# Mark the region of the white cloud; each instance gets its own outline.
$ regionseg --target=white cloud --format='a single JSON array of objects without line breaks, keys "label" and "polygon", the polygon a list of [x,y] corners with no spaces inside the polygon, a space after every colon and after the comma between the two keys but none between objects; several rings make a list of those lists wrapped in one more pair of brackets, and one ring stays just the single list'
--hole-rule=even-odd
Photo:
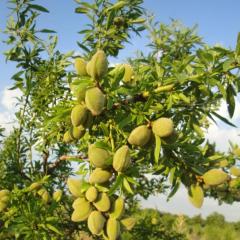
[{"label": "white cloud", "polygon": [[10,90],[6,87],[3,91],[1,95],[2,96],[1,103],[3,107],[12,112],[15,111],[16,108],[17,98],[21,96],[21,92],[17,89],[13,90]]},{"label": "white cloud", "polygon": [[205,217],[214,212],[217,212],[225,216],[226,220],[231,221],[239,221],[240,219],[238,212],[239,212],[239,207],[237,202],[231,205],[226,204],[218,205],[218,202],[212,199],[205,198],[204,203],[201,209],[198,209],[192,206],[188,199],[187,190],[183,187],[181,187],[174,197],[167,203],[167,198],[164,194],[160,194],[155,196],[151,196],[148,200],[142,200],[141,203],[144,208],[154,208],[164,212],[168,212],[176,214],[185,214],[189,216],[193,216],[201,214],[204,218]]},{"label": "white cloud", "polygon": [[19,97],[21,96],[21,92],[18,90],[8,90],[8,87],[5,87],[1,93],[2,99],[1,97],[0,104],[1,102],[0,109],[1,109],[0,116],[0,126],[5,128],[6,132],[6,134],[9,134],[13,127],[14,126],[16,125],[16,122],[14,114],[16,112],[17,108],[16,106],[17,102],[17,97]]}]

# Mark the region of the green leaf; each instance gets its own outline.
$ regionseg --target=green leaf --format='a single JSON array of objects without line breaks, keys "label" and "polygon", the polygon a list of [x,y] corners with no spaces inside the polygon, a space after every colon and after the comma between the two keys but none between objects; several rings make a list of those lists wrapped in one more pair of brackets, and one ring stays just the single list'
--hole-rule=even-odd
[{"label": "green leaf", "polygon": [[236,56],[240,56],[240,33],[239,31],[238,35],[236,47],[235,52],[236,52]]},{"label": "green leaf", "polygon": [[122,185],[123,179],[123,175],[118,175],[115,182],[114,183],[110,189],[108,193],[109,197],[110,196],[116,192],[120,187]]},{"label": "green leaf", "polygon": [[90,53],[90,50],[84,45],[79,42],[77,42],[77,45],[88,53]]},{"label": "green leaf", "polygon": [[161,140],[159,136],[155,135],[155,144],[154,157],[155,163],[158,164],[160,152],[161,150]]},{"label": "green leaf", "polygon": [[38,32],[47,33],[56,33],[56,31],[48,29],[43,29]]},{"label": "green leaf", "polygon": [[128,192],[133,195],[134,193],[127,179],[125,177],[123,180],[123,185],[127,192]]},{"label": "green leaf", "polygon": [[180,186],[180,181],[177,181],[175,185],[174,183],[174,186],[172,188],[170,193],[167,198],[167,202],[171,197],[173,197],[179,188]]},{"label": "green leaf", "polygon": [[83,14],[88,13],[89,10],[87,8],[79,7],[75,9],[75,13]]},{"label": "green leaf", "polygon": [[63,235],[57,228],[49,224],[46,224],[47,228],[60,235]]},{"label": "green leaf", "polygon": [[236,127],[236,125],[235,125],[228,120],[217,113],[216,112],[212,112],[213,116],[214,115],[221,120],[227,124],[231,126]]},{"label": "green leaf", "polygon": [[49,13],[49,10],[40,5],[34,4],[28,4],[28,5],[30,9],[34,9],[42,12],[46,12]]},{"label": "green leaf", "polygon": [[227,97],[226,99],[228,107],[228,111],[230,118],[232,118],[234,114],[235,108],[235,97],[234,99],[235,92],[232,86],[233,85],[229,85],[227,88]]}]

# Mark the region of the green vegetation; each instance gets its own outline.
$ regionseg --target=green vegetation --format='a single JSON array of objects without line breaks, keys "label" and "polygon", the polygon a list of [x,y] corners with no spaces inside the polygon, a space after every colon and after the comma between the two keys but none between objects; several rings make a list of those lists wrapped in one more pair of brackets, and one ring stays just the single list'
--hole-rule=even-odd
[{"label": "green vegetation", "polygon": [[[80,14],[79,21],[86,17],[87,23],[80,32],[75,51],[65,53],[59,52],[57,33],[47,28],[39,29],[38,16],[50,12],[45,7],[35,4],[35,0],[8,0],[11,11],[5,30],[6,60],[16,64],[12,88],[21,92],[15,114],[17,123],[8,137],[2,135],[4,129],[0,128],[0,239],[49,240],[72,240],[82,231],[96,239],[112,240],[123,239],[184,239],[185,234],[197,234],[201,229],[203,238],[216,234],[209,223],[198,229],[183,226],[184,218],[172,219],[173,224],[169,224],[167,217],[160,217],[158,212],[154,218],[148,212],[140,211],[136,206],[139,197],[148,198],[151,194],[160,193],[168,195],[169,200],[183,185],[188,191],[190,203],[199,208],[204,204],[204,198],[208,196],[230,204],[240,200],[239,167],[240,147],[232,143],[228,152],[215,151],[214,145],[207,141],[205,134],[210,125],[210,121],[221,121],[230,126],[235,127],[231,120],[235,111],[235,99],[240,91],[240,33],[234,50],[205,44],[193,28],[184,27],[174,20],[168,25],[156,22],[152,16],[146,16],[140,0],[123,1],[95,0],[88,2],[76,0],[75,14]],[[132,34],[141,35],[144,30],[150,34],[147,54],[140,52],[115,67],[109,63],[111,57],[117,57],[119,53],[131,39]],[[219,115],[218,111],[222,103],[227,103],[229,118]],[[226,223],[226,233],[232,229]]]}]

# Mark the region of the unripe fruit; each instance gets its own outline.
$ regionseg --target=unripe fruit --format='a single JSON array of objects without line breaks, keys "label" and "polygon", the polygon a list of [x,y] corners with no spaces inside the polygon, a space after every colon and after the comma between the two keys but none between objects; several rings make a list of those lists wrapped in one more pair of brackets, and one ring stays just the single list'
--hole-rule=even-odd
[{"label": "unripe fruit", "polygon": [[67,183],[69,190],[75,198],[76,197],[80,197],[84,195],[82,193],[81,190],[83,183],[82,181],[78,179],[68,178]]},{"label": "unripe fruit", "polygon": [[233,150],[233,154],[237,156],[238,157],[240,157],[240,147],[235,148]]},{"label": "unripe fruit", "polygon": [[231,176],[232,175],[238,177],[240,177],[240,168],[235,167],[237,166],[232,166],[230,169]]},{"label": "unripe fruit", "polygon": [[0,202],[0,212],[5,211],[3,210],[7,207],[7,203],[5,202]]},{"label": "unripe fruit", "polygon": [[158,219],[155,217],[154,216],[151,220],[151,223],[154,225],[158,224]]},{"label": "unripe fruit", "polygon": [[216,165],[223,168],[228,166],[228,160],[226,159],[222,160]]},{"label": "unripe fruit", "polygon": [[86,197],[80,197],[76,199],[75,199],[72,205],[73,209],[76,209],[80,207],[86,203],[87,202],[89,202],[84,198]]},{"label": "unripe fruit", "polygon": [[174,84],[170,84],[168,85],[160,86],[155,89],[154,92],[156,93],[163,92],[167,92],[172,90],[174,86]]},{"label": "unripe fruit", "polygon": [[107,222],[106,230],[109,240],[115,240],[119,237],[120,233],[120,225],[119,221],[113,218],[109,218]]},{"label": "unripe fruit", "polygon": [[126,219],[121,220],[122,225],[128,230],[130,230],[135,226],[136,222],[136,218],[130,217],[128,218],[124,218]]},{"label": "unripe fruit", "polygon": [[98,50],[93,56],[92,58],[87,65],[87,71],[88,75],[89,75],[95,80],[99,80],[107,73],[108,67],[108,61],[106,56],[103,50]]},{"label": "unripe fruit", "polygon": [[41,188],[38,192],[38,195],[41,196],[42,200],[44,203],[48,203],[50,199],[49,193],[48,192],[45,188]]},{"label": "unripe fruit", "polygon": [[108,166],[107,162],[105,162],[109,159],[110,155],[108,151],[102,148],[98,148],[94,144],[90,145],[89,144],[88,152],[88,156],[90,163],[96,167],[100,168],[104,168]]},{"label": "unripe fruit", "polygon": [[85,196],[88,201],[91,202],[95,201],[97,199],[98,195],[98,190],[93,186],[91,186],[86,192]]},{"label": "unripe fruit", "polygon": [[129,167],[130,163],[130,153],[129,149],[127,145],[125,145],[121,147],[115,152],[113,159],[113,168],[118,172],[122,172],[126,170]]},{"label": "unripe fruit", "polygon": [[212,186],[218,185],[223,183],[227,181],[228,177],[228,174],[223,171],[219,169],[212,169],[208,171],[203,175],[203,179],[206,184]]},{"label": "unripe fruit", "polygon": [[74,222],[84,221],[88,218],[92,211],[92,208],[90,203],[84,199],[81,199],[81,204],[79,204],[75,205],[75,207],[71,217],[71,220]]},{"label": "unripe fruit", "polygon": [[0,198],[0,202],[5,202],[6,204],[9,200],[10,196],[9,195],[5,195],[7,196],[4,196]]},{"label": "unripe fruit", "polygon": [[125,209],[125,205],[124,200],[122,197],[118,197],[115,201],[113,205],[112,206],[111,212],[110,213],[110,217],[113,218],[117,219],[121,218],[121,217],[124,213]]},{"label": "unripe fruit", "polygon": [[132,66],[128,64],[123,64],[123,66],[125,70],[125,72],[123,78],[123,82],[127,83],[131,83],[133,79],[134,75],[134,72]]},{"label": "unripe fruit", "polygon": [[88,227],[91,232],[91,233],[96,235],[100,234],[104,227],[106,220],[104,216],[103,216],[101,212],[97,211],[94,211],[89,215],[88,220]]},{"label": "unripe fruit", "polygon": [[53,200],[57,202],[59,202],[61,200],[63,192],[61,191],[63,190],[58,189],[60,190],[55,191],[53,194]]},{"label": "unripe fruit", "polygon": [[128,142],[133,145],[140,146],[142,147],[143,146],[148,143],[151,137],[151,130],[145,125],[141,125],[134,129],[130,134],[129,139],[128,137]]},{"label": "unripe fruit", "polygon": [[111,178],[112,174],[111,172],[104,170],[100,168],[96,168],[91,174],[89,178],[90,185],[91,184],[101,184],[106,182]]},{"label": "unripe fruit", "polygon": [[238,188],[236,187],[240,186],[240,179],[238,178],[234,179],[233,179],[229,181],[229,187],[232,188]]},{"label": "unripe fruit", "polygon": [[63,138],[63,142],[68,143],[69,143],[74,140],[72,136],[71,135],[70,131],[69,130],[65,132]]},{"label": "unripe fruit", "polygon": [[85,100],[86,106],[89,109],[93,116],[96,116],[101,114],[104,108],[106,99],[105,100],[105,96],[102,92],[98,87],[95,87],[88,89],[86,92]]},{"label": "unripe fruit", "polygon": [[0,200],[2,197],[9,196],[10,192],[9,190],[5,189],[4,189],[0,191]]},{"label": "unripe fruit", "polygon": [[87,118],[87,114],[88,110],[87,109],[84,105],[80,104],[76,105],[72,110],[71,115],[71,120],[72,124],[74,127],[78,127],[79,125],[83,125],[85,122]]},{"label": "unripe fruit", "polygon": [[160,137],[167,137],[171,135],[173,133],[174,129],[173,121],[171,119],[167,118],[160,118],[156,120],[152,123],[152,130],[154,134]]},{"label": "unripe fruit", "polygon": [[204,200],[204,193],[201,187],[197,185],[191,185],[189,191],[188,198],[189,196],[189,201],[197,208],[201,208],[202,205]]},{"label": "unripe fruit", "polygon": [[77,127],[73,127],[72,130],[72,134],[73,138],[77,140],[83,137],[85,133],[85,128],[81,125]]},{"label": "unripe fruit", "polygon": [[40,183],[36,182],[35,182],[31,184],[28,189],[30,191],[32,191],[40,189],[42,185]]},{"label": "unripe fruit", "polygon": [[73,96],[75,96],[76,97],[78,102],[81,103],[85,101],[85,96],[87,88],[87,84],[85,87],[85,85],[81,86],[83,85],[80,86],[72,83],[70,84],[70,88],[72,92]]},{"label": "unripe fruit", "polygon": [[78,57],[78,58],[75,59],[75,63],[74,63],[77,74],[81,76],[86,76],[87,74],[86,65],[87,67],[87,65],[84,59]]},{"label": "unripe fruit", "polygon": [[93,204],[97,209],[98,210],[102,212],[105,212],[109,210],[110,209],[111,203],[109,198],[107,194],[105,193],[100,193],[98,196],[97,200],[94,202],[93,203]]}]

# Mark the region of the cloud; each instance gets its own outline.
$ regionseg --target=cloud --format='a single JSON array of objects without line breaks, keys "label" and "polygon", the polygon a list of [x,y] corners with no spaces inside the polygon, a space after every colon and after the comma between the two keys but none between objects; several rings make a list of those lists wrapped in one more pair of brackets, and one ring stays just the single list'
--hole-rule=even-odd
[{"label": "cloud", "polygon": [[1,94],[2,98],[1,101],[1,105],[7,110],[11,112],[14,112],[16,110],[17,98],[19,98],[21,96],[21,92],[17,89],[13,90],[9,90],[8,87],[5,87]]},{"label": "cloud", "polygon": [[17,98],[21,96],[21,92],[18,90],[8,90],[8,87],[5,87],[1,93],[0,93],[2,97],[0,101],[0,126],[4,128],[5,128],[5,134],[9,134],[14,126],[16,126],[16,121],[14,113],[16,112],[17,108],[16,106],[17,102]]},{"label": "cloud", "polygon": [[167,198],[164,194],[160,194],[155,196],[151,196],[148,200],[141,200],[142,207],[147,208],[154,208],[159,210],[163,212],[169,212],[175,214],[184,214],[189,216],[193,216],[201,214],[204,217],[206,217],[212,213],[217,212],[225,216],[227,221],[239,221],[240,219],[238,212],[239,207],[237,202],[231,205],[226,204],[218,205],[218,203],[215,199],[205,198],[204,203],[201,209],[198,209],[192,206],[188,199],[187,190],[182,186],[173,198],[172,198],[167,203]]}]

